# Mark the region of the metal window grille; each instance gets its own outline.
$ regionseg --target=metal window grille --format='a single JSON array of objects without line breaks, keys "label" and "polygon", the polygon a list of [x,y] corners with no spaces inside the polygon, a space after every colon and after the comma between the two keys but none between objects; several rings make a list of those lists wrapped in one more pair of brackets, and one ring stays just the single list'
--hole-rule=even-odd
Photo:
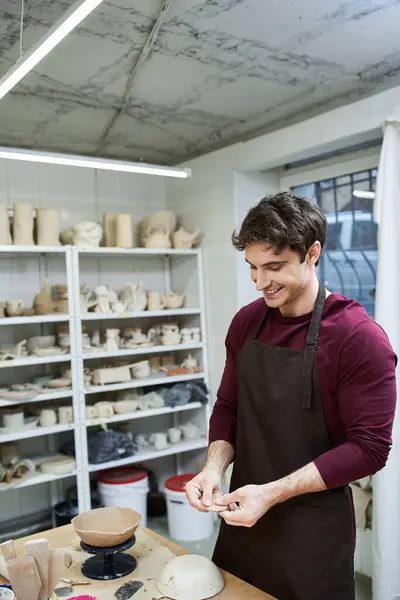
[{"label": "metal window grille", "polygon": [[363,305],[370,316],[374,315],[377,257],[377,225],[373,219],[373,199],[358,198],[352,193],[356,190],[365,191],[375,191],[377,172],[377,168],[299,186],[292,187],[291,190],[298,195],[308,197],[321,207],[326,215],[328,223],[326,244],[320,262],[318,275],[323,284],[331,291],[359,301]]}]

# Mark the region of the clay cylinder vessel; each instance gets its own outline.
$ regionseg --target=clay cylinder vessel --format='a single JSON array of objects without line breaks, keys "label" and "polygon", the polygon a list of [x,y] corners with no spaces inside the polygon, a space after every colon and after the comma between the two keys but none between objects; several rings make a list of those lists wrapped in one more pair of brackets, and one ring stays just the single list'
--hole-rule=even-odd
[{"label": "clay cylinder vessel", "polygon": [[4,203],[0,203],[0,245],[8,245],[12,244],[8,214],[7,205]]},{"label": "clay cylinder vessel", "polygon": [[104,232],[103,243],[105,247],[116,247],[116,223],[117,213],[104,213],[103,216],[103,230]]},{"label": "clay cylinder vessel", "polygon": [[34,245],[33,232],[34,222],[32,205],[28,203],[15,203],[13,207],[14,208],[13,227],[13,244],[18,245],[29,246]]},{"label": "clay cylinder vessel", "polygon": [[36,213],[37,235],[37,244],[42,246],[55,246],[60,245],[59,237],[60,233],[60,211],[55,209],[39,208]]},{"label": "clay cylinder vessel", "polygon": [[133,248],[133,232],[132,219],[131,215],[127,214],[117,214],[116,219],[116,246],[120,248]]}]

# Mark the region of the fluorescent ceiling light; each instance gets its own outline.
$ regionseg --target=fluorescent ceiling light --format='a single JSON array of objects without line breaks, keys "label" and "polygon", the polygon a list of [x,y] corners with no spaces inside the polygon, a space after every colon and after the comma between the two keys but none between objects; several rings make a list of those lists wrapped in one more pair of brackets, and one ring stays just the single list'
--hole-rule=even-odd
[{"label": "fluorescent ceiling light", "polygon": [[74,3],[63,15],[42,39],[18,61],[0,80],[0,100],[28,73],[50,52],[104,0],[85,0]]},{"label": "fluorescent ceiling light", "polygon": [[353,192],[353,196],[363,199],[374,199],[375,197],[375,192],[371,191],[358,190],[354,190]]},{"label": "fluorescent ceiling light", "polygon": [[109,159],[92,157],[26,150],[13,148],[0,147],[0,158],[30,162],[79,167],[122,172],[126,172],[180,178],[186,178],[191,175],[191,169],[179,169],[144,163],[139,163]]}]

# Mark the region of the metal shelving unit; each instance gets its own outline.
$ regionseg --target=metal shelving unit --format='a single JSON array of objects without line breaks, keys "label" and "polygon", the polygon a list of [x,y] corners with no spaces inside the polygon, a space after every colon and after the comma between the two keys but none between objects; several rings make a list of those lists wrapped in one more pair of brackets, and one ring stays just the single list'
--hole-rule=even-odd
[{"label": "metal shelving unit", "polygon": [[[76,463],[76,470],[59,476],[34,473],[8,485],[0,484],[0,493],[7,489],[19,489],[42,484],[50,484],[52,502],[57,501],[57,482],[67,478],[75,478],[77,486],[80,511],[90,509],[90,473],[121,465],[134,464],[169,456],[176,457],[176,470],[180,473],[182,453],[203,450],[207,445],[207,426],[210,413],[210,404],[203,405],[198,402],[175,408],[166,407],[117,415],[107,419],[86,419],[86,402],[96,400],[96,394],[201,380],[208,386],[208,371],[203,272],[201,250],[128,249],[108,248],[87,249],[75,247],[26,247],[2,246],[0,250],[0,255],[14,258],[35,257],[40,263],[40,274],[46,274],[46,258],[50,255],[64,256],[65,260],[65,271],[69,294],[69,315],[51,315],[24,317],[0,318],[0,331],[3,326],[29,327],[50,324],[65,323],[69,325],[71,346],[69,354],[44,357],[25,357],[0,363],[0,369],[24,367],[70,362],[72,375],[72,389],[55,390],[40,394],[31,400],[0,400],[0,408],[34,404],[71,398],[75,421],[70,424],[19,432],[0,436],[0,443],[44,436],[50,440],[57,434],[72,431],[74,436]],[[147,448],[128,458],[91,466],[88,461],[87,433],[91,427],[101,424],[109,425],[171,415],[172,425],[179,424],[179,415],[195,414],[204,426],[200,438],[182,441],[161,451]],[[97,272],[97,276],[105,284],[108,274],[123,277],[124,270],[132,272],[133,264],[137,270],[131,277],[136,280],[146,275],[146,264],[151,277],[157,277],[166,294],[181,281],[181,290],[189,300],[186,307],[174,310],[161,310],[132,313],[80,313],[80,289],[88,273]],[[101,325],[115,327],[111,321],[123,320],[125,327],[130,321],[137,327],[139,318],[148,324],[178,319],[187,319],[201,328],[202,342],[169,346],[152,346],[135,349],[122,349],[117,352],[83,352],[82,332],[84,327]],[[201,372],[174,376],[164,374],[107,385],[84,385],[84,368],[98,361],[144,357],[171,354],[185,355],[193,351],[200,360]],[[97,269],[82,271],[82,264],[85,260],[96,261]],[[54,440],[48,448],[55,451]],[[153,259],[161,266],[155,269],[154,264]],[[180,271],[180,260],[183,265],[182,275]],[[185,277],[189,282],[186,288]]]}]

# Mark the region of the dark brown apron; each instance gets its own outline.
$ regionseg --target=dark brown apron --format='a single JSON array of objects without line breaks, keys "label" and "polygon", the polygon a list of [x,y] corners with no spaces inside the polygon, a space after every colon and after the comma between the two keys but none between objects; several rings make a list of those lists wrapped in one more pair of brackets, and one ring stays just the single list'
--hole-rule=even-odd
[{"label": "dark brown apron", "polygon": [[[326,291],[320,286],[308,333],[304,351],[267,345],[256,339],[268,319],[269,309],[253,336],[247,340],[238,358],[237,370],[238,384],[238,400],[236,451],[230,491],[249,484],[259,485],[280,479],[311,462],[317,457],[332,448],[326,427],[318,382],[315,356]],[[302,495],[277,505],[270,510],[251,528],[228,526],[223,519],[213,558],[218,566],[270,594],[279,600],[354,600],[354,531],[352,503],[350,490],[347,486],[321,492]]]}]

